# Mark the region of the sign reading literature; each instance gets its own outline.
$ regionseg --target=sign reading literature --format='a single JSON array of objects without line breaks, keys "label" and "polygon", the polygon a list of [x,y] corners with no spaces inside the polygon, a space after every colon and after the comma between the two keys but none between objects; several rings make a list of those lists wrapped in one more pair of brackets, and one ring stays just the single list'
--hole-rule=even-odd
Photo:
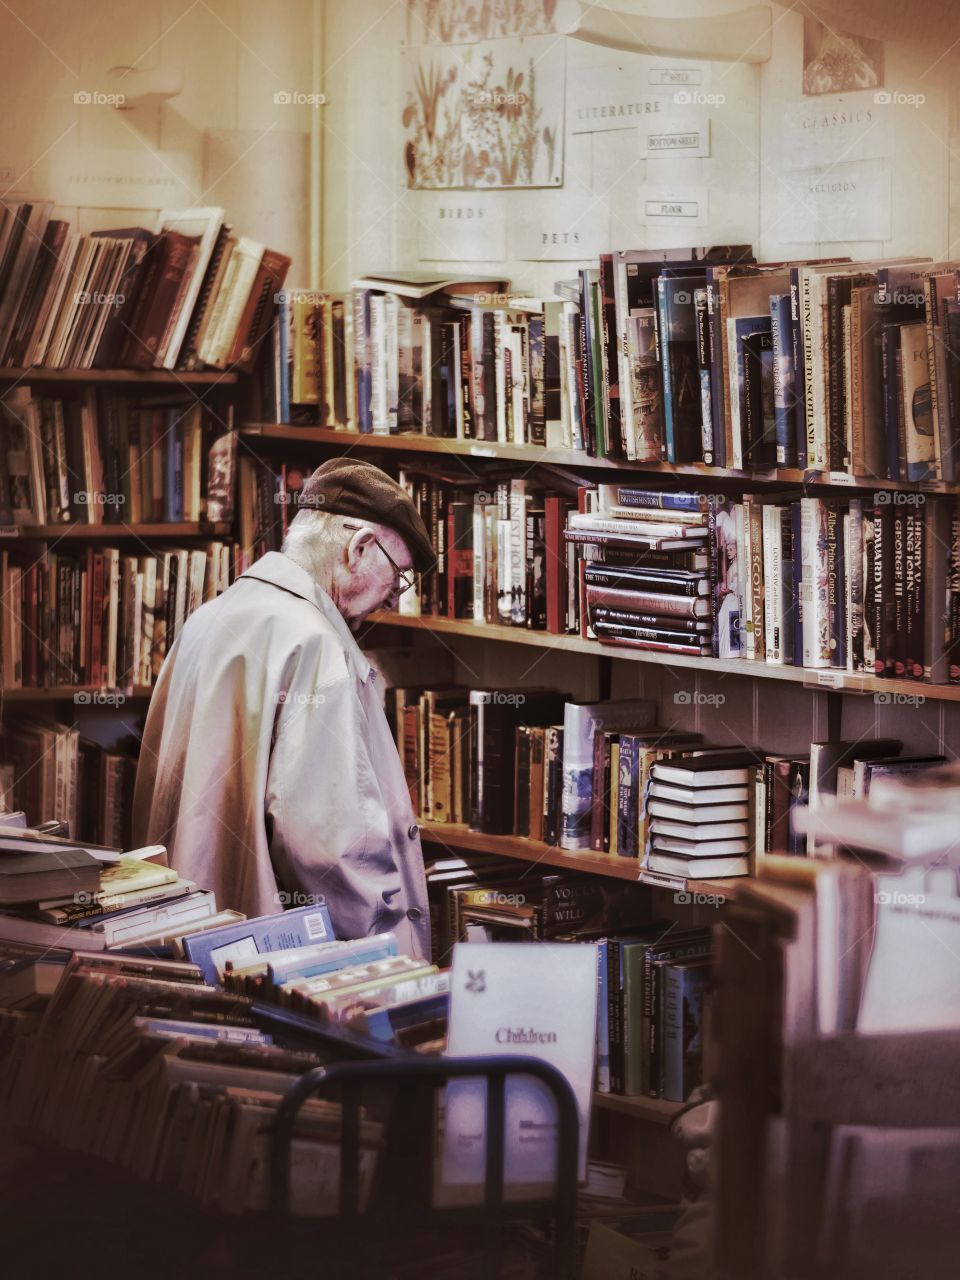
[{"label": "sign reading literature", "polygon": [[[454,951],[447,1053],[451,1056],[486,1055],[534,1056],[551,1063],[565,1075],[575,1093],[580,1121],[579,1177],[586,1177],[587,1131],[593,1079],[597,1004],[595,945],[490,943],[457,945]],[[530,1077],[509,1080],[505,1094],[505,1199],[518,1200],[549,1194],[555,1183],[558,1121],[552,1096],[540,1082]],[[483,1191],[486,1151],[486,1085],[482,1079],[467,1079],[447,1085],[442,1169],[444,1185]]]},{"label": "sign reading literature", "polygon": [[451,192],[444,195],[409,195],[408,200],[415,212],[418,226],[418,256],[422,261],[503,261],[507,256],[505,211],[502,203],[469,193]]},{"label": "sign reading literature", "polygon": [[798,243],[827,242],[885,241],[891,239],[891,176],[887,163],[879,158],[785,172],[781,175],[780,198],[779,237],[782,241]]},{"label": "sign reading literature", "polygon": [[645,92],[638,89],[635,78],[612,68],[595,69],[570,75],[568,86],[568,128],[572,134],[590,133],[633,128],[650,119],[656,119],[666,114],[672,106],[672,94],[668,92]]}]

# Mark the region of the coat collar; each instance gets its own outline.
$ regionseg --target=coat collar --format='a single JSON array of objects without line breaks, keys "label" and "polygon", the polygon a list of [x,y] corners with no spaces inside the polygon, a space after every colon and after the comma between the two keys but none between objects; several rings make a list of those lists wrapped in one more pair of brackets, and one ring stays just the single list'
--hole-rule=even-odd
[{"label": "coat collar", "polygon": [[356,670],[361,683],[365,684],[374,670],[330,596],[317,584],[305,570],[288,556],[278,552],[267,552],[258,561],[242,574],[241,578],[253,578],[299,597],[316,607],[333,627],[343,645],[346,654]]}]

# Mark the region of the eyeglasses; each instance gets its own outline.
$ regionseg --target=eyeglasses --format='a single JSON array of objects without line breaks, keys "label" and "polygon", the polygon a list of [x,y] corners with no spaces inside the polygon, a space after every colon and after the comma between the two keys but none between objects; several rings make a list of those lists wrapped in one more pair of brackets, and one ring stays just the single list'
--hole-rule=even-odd
[{"label": "eyeglasses", "polygon": [[[396,562],[379,539],[374,535],[372,530],[368,530],[371,534],[376,545],[382,552],[392,567],[396,575],[401,595],[412,587],[416,581],[413,569],[406,570],[401,568]],[[344,521],[343,528],[358,531],[367,527],[360,524]]]}]

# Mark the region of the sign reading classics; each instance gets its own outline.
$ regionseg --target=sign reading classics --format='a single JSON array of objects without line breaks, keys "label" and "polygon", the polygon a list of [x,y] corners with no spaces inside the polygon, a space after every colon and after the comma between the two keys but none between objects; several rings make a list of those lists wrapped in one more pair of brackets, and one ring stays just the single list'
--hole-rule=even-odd
[{"label": "sign reading classics", "polygon": [[780,179],[780,216],[778,220],[778,236],[783,242],[805,243],[842,241],[882,241],[891,239],[891,176],[885,160],[873,159],[784,172]]},{"label": "sign reading classics", "polygon": [[[454,1057],[474,1055],[530,1055],[552,1063],[565,1075],[575,1094],[580,1122],[579,1177],[586,1177],[587,1135],[594,1069],[597,996],[596,945],[490,943],[457,945],[454,950],[447,1055]],[[509,1080],[505,1093],[505,1199],[518,1200],[551,1193],[556,1178],[557,1120],[552,1096],[538,1080],[528,1077]],[[486,1086],[482,1079],[467,1079],[447,1084],[444,1128],[443,1183],[482,1189],[485,1176],[486,1140]]]}]

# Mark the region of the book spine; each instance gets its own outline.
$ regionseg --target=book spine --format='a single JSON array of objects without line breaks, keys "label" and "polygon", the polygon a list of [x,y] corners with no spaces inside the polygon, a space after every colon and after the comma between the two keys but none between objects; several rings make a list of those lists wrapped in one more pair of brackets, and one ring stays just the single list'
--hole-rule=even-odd
[{"label": "book spine", "polygon": [[701,432],[701,456],[705,465],[714,465],[715,458],[711,377],[710,328],[707,310],[707,288],[699,288],[694,291],[694,298],[696,329],[697,363],[700,387]]},{"label": "book spine", "polygon": [[609,1081],[611,1093],[622,1094],[624,1087],[624,994],[622,945],[620,939],[611,939],[607,942],[608,956],[608,1012],[609,1034]]},{"label": "book spine", "polygon": [[657,311],[660,339],[660,361],[663,395],[663,426],[665,458],[667,462],[674,463],[678,461],[672,373],[668,340],[669,324],[666,282],[662,277],[657,277]]},{"label": "book spine", "polygon": [[791,465],[795,458],[794,439],[793,387],[794,377],[791,324],[790,298],[789,294],[772,296],[770,301],[771,329],[773,348],[773,384],[775,427],[775,465],[785,467]]},{"label": "book spine", "polygon": [[724,351],[723,332],[718,285],[708,278],[706,290],[709,336],[711,415],[714,457],[713,465],[721,468],[727,466],[725,434],[724,399]]},{"label": "book spine", "polygon": [[827,558],[826,505],[822,500],[814,498],[800,499],[801,517],[801,560],[802,566],[801,587],[803,644],[801,665],[814,668],[831,665],[829,604],[829,575]]},{"label": "book spine", "polygon": [[794,431],[796,466],[803,471],[808,467],[806,420],[806,387],[805,354],[798,268],[790,268],[790,301],[791,341],[794,369]]}]

